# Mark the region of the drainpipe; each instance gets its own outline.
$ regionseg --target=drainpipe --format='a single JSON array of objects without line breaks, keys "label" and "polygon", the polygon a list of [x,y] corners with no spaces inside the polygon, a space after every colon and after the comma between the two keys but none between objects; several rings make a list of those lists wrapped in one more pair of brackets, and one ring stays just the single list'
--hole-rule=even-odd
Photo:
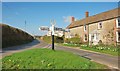
[{"label": "drainpipe", "polygon": [[[88,39],[88,47],[89,45],[89,23],[88,25],[88,29],[87,33]],[[86,18],[89,17],[89,12],[88,11],[86,12],[85,13]],[[87,26],[87,23],[86,24]]]},{"label": "drainpipe", "polygon": [[116,26],[117,19],[115,19],[114,31],[114,45],[117,46],[116,34],[116,28],[117,24]]},{"label": "drainpipe", "polygon": [[92,44],[89,44],[90,43],[89,38],[89,23],[88,25],[88,46]]}]

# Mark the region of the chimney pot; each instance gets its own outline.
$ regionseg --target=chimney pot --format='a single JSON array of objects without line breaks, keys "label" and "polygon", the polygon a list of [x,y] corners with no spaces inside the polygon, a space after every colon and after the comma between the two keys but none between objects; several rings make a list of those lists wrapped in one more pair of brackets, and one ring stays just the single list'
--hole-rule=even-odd
[{"label": "chimney pot", "polygon": [[75,20],[75,19],[72,15],[71,20],[73,23]]},{"label": "chimney pot", "polygon": [[89,18],[89,12],[88,11],[85,13],[87,18],[88,16]]}]

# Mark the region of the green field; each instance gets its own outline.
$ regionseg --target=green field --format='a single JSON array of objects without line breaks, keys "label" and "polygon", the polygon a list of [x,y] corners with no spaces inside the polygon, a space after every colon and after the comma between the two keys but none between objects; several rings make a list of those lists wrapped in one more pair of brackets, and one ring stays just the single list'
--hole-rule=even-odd
[{"label": "green field", "polygon": [[38,48],[40,49],[35,49],[27,50],[22,52],[16,53],[10,56],[8,56],[2,59],[3,63],[2,61],[3,65],[2,68],[5,69],[102,69],[107,68],[106,66],[93,62],[85,58],[81,57],[77,55],[75,55],[71,53],[63,51],[55,51],[48,49],[44,49],[40,48],[42,49]]}]

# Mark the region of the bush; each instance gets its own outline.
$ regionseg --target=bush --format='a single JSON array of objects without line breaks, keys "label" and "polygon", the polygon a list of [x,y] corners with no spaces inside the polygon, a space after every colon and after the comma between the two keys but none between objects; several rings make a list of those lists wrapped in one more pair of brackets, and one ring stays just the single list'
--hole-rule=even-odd
[{"label": "bush", "polygon": [[82,43],[80,38],[78,37],[72,37],[74,38],[69,38],[68,40],[68,37],[65,41],[65,43],[77,44],[81,44]]},{"label": "bush", "polygon": [[102,40],[99,40],[98,44],[102,44]]},{"label": "bush", "polygon": [[[54,42],[57,43],[63,43],[64,41],[64,36],[62,37],[54,36]],[[43,40],[48,43],[51,43],[52,41],[52,37],[50,36],[43,36]]]},{"label": "bush", "polygon": [[59,37],[57,35],[54,40],[55,40],[55,43],[63,43],[64,42],[64,38],[63,37]]},{"label": "bush", "polygon": [[52,39],[51,36],[43,36],[43,40],[48,43],[49,43],[53,42],[50,40]]}]

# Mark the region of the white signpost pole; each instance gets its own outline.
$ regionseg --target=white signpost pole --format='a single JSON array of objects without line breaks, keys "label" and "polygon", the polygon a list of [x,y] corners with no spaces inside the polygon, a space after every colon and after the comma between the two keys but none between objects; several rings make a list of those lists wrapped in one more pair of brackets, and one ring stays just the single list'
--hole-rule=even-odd
[{"label": "white signpost pole", "polygon": [[70,32],[70,30],[69,29],[65,29],[55,28],[55,24],[56,24],[55,20],[51,20],[50,23],[51,23],[51,27],[49,28],[46,26],[42,26],[38,29],[41,30],[46,31],[44,30],[49,31],[49,30],[52,31],[52,35],[51,33],[52,39],[52,50],[54,50],[54,37],[55,29],[57,32],[57,30],[65,32]]},{"label": "white signpost pole", "polygon": [[52,22],[51,20],[52,30],[51,28],[52,34],[52,50],[54,50],[54,28],[56,23],[54,19]]}]

